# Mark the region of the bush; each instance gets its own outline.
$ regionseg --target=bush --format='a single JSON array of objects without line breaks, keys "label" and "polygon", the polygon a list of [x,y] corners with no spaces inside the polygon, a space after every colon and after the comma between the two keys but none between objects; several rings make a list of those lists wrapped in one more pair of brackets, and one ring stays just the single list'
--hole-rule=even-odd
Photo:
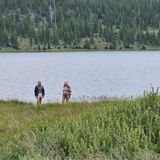
[{"label": "bush", "polygon": [[[38,156],[38,158],[54,159],[56,157],[60,159],[98,159],[125,159],[129,160],[131,159],[136,160],[146,156],[142,155],[148,150],[148,155],[150,155],[158,159],[159,155],[160,147],[160,99],[158,95],[158,90],[152,89],[151,93],[145,92],[143,98],[138,98],[134,100],[116,100],[102,101],[89,104],[85,103],[79,104],[81,107],[82,104],[85,109],[84,113],[80,108],[82,114],[77,115],[75,112],[75,118],[71,112],[71,117],[67,119],[65,118],[54,122],[49,125],[38,126],[29,131],[22,134],[10,143],[5,144],[0,149],[4,151],[7,160],[13,157],[17,159],[22,159],[30,155],[34,157]],[[75,111],[76,107],[78,104],[73,104]],[[69,104],[70,110],[73,105]],[[156,154],[154,156],[150,153]]]},{"label": "bush", "polygon": [[105,49],[108,49],[108,45],[107,46],[106,44]]},{"label": "bush", "polygon": [[46,47],[44,45],[43,50],[46,50]]},{"label": "bush", "polygon": [[146,50],[146,46],[145,48],[144,44],[141,48],[142,50]]},{"label": "bush", "polygon": [[113,45],[110,45],[109,49],[114,50],[112,49],[116,49],[117,48]]},{"label": "bush", "polygon": [[86,40],[84,45],[84,49],[90,49],[90,45],[91,45],[89,40]]}]

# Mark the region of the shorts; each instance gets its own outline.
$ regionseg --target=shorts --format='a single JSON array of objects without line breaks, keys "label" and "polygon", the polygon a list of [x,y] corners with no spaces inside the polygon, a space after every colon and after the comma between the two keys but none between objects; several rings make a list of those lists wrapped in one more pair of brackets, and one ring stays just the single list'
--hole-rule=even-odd
[{"label": "shorts", "polygon": [[63,97],[66,98],[68,98],[68,94],[67,93],[63,93]]},{"label": "shorts", "polygon": [[38,98],[42,98],[43,97],[41,92],[40,94],[39,92],[38,97]]}]

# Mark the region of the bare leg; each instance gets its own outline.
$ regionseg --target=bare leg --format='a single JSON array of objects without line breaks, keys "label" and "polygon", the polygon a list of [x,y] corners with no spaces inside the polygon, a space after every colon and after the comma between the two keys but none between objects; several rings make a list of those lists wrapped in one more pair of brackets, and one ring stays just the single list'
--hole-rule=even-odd
[{"label": "bare leg", "polygon": [[39,103],[39,99],[40,98],[36,97],[37,101],[37,106]]},{"label": "bare leg", "polygon": [[68,97],[64,96],[63,96],[62,100],[62,104],[65,104],[63,103],[68,102]]},{"label": "bare leg", "polygon": [[42,102],[42,97],[40,97],[39,100],[39,104],[43,103]]},{"label": "bare leg", "polygon": [[68,104],[69,99],[67,96],[66,101]]},{"label": "bare leg", "polygon": [[63,96],[62,96],[62,103],[63,105],[65,101],[65,97]]},{"label": "bare leg", "polygon": [[42,98],[41,97],[37,97],[37,105],[41,104],[42,100]]}]

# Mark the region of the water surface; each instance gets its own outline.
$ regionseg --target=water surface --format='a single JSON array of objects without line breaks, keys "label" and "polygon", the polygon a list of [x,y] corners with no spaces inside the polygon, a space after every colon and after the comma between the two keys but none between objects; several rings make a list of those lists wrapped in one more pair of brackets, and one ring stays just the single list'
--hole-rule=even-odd
[{"label": "water surface", "polygon": [[35,101],[33,93],[33,90],[38,80],[42,80],[44,87],[45,85],[46,93],[45,102],[50,101],[60,101],[61,99],[62,86],[64,81],[67,80],[71,84],[73,92],[72,100],[75,99],[77,100],[81,97],[98,97],[102,96],[111,97],[123,97],[138,96],[142,94],[144,90],[150,89],[152,84],[155,87],[160,86],[160,53],[158,52],[75,52],[77,53],[71,52],[73,53],[8,53],[0,54],[0,99],[16,99],[34,102]]}]

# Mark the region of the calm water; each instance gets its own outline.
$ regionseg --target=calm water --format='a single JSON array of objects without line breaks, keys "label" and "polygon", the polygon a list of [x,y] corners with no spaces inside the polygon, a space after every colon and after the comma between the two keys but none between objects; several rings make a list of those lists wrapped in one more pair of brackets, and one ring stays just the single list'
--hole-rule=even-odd
[{"label": "calm water", "polygon": [[0,99],[16,99],[28,101],[34,101],[33,91],[34,87],[38,80],[41,80],[46,90],[46,94],[45,101],[59,101],[61,98],[62,86],[64,81],[67,80],[71,84],[73,92],[73,96],[72,100],[77,100],[81,97],[98,97],[102,96],[113,97],[113,96],[120,97],[126,96],[127,97],[134,96],[138,96],[142,94],[145,89],[149,90],[152,84],[155,87],[160,86],[160,52],[96,52],[82,53],[18,53],[12,54],[10,53],[0,54]]}]

